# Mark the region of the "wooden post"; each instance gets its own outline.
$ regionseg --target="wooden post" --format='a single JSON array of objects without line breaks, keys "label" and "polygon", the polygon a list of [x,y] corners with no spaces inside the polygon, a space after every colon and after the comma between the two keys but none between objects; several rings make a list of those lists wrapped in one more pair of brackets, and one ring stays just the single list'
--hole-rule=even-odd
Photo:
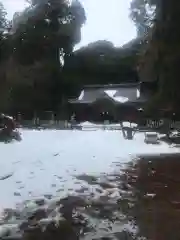
[{"label": "wooden post", "polygon": [[123,137],[126,139],[127,136],[126,135],[125,130],[124,130],[122,121],[120,121],[120,125],[122,129]]}]

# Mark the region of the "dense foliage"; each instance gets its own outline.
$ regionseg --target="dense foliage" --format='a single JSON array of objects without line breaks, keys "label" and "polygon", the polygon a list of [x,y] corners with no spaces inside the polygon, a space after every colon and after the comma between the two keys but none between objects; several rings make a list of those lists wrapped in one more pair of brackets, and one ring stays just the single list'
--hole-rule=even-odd
[{"label": "dense foliage", "polygon": [[[4,23],[5,19],[5,15],[3,9],[0,13],[2,21],[1,44],[0,85],[0,106],[1,110],[10,111],[20,111],[22,112],[34,110],[57,110],[64,94],[63,72],[62,68],[64,64],[64,56],[69,54],[73,48],[80,40],[80,29],[86,18],[84,10],[80,3],[76,0],[73,1],[71,5],[66,1],[61,0],[57,1],[52,0],[46,1],[36,0],[38,1],[31,1],[31,5],[21,13],[15,14],[11,27],[6,28]],[[64,95],[68,95],[67,91]]]},{"label": "dense foliage", "polygon": [[85,84],[105,84],[114,83],[116,84],[124,82],[131,82],[138,81],[136,66],[137,53],[139,46],[136,42],[132,44],[135,47],[131,49],[115,48],[111,42],[103,41],[98,41],[90,44],[86,47],[80,49],[74,52],[69,56],[65,57],[65,65],[63,70],[63,74],[66,81],[74,85],[74,90],[76,87],[80,87]]}]

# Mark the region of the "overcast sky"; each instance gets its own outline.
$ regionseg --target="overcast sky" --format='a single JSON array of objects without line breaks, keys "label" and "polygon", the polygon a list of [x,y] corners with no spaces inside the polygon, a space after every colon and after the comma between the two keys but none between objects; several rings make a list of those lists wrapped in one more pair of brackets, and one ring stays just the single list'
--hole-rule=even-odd
[{"label": "overcast sky", "polygon": [[[86,45],[91,42],[99,40],[108,40],[113,42],[115,46],[120,46],[130,40],[136,36],[136,30],[133,23],[129,18],[129,8],[130,0],[81,0],[86,12],[87,18],[86,24],[82,27],[82,38],[81,42],[78,47]],[[8,13],[8,17],[11,19],[14,13],[15,12],[23,10],[27,4],[24,0],[1,0],[3,3]]]}]

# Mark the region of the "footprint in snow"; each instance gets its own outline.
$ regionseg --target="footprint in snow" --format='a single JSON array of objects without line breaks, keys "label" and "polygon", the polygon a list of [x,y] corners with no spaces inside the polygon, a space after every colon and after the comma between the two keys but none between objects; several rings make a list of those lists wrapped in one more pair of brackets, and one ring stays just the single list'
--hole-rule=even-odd
[{"label": "footprint in snow", "polygon": [[59,155],[59,153],[57,153],[53,155],[54,157]]},{"label": "footprint in snow", "polygon": [[10,173],[2,176],[0,176],[0,180],[4,180],[10,178],[13,174],[14,173]]}]

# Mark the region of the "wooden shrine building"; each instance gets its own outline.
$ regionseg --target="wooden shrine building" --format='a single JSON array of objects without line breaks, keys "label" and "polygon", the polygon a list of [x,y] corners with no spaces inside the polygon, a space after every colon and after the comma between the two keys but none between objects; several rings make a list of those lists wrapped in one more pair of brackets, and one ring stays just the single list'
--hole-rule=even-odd
[{"label": "wooden shrine building", "polygon": [[141,83],[128,83],[124,84],[99,85],[89,85],[84,87],[77,99],[73,99],[69,100],[71,112],[71,114],[75,114],[77,121],[94,121],[101,122],[107,120],[114,122],[123,120],[124,121],[131,121],[136,122],[139,117],[139,109],[143,107],[146,102],[148,97],[141,91]]}]

